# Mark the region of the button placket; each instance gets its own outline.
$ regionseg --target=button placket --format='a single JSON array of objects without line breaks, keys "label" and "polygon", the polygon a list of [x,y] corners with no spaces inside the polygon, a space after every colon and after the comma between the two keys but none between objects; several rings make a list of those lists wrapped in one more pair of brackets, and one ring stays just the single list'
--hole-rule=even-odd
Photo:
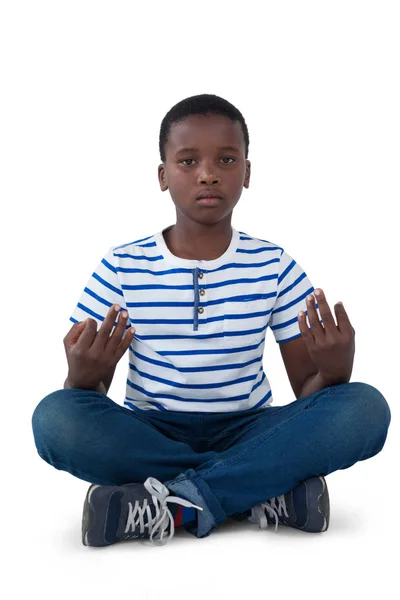
[{"label": "button placket", "polygon": [[200,306],[200,295],[204,296],[206,292],[203,288],[199,290],[199,282],[198,280],[203,278],[204,276],[203,272],[200,271],[198,267],[196,267],[193,272],[194,294],[194,323],[193,327],[194,331],[198,331],[198,315],[204,313],[204,307]]}]

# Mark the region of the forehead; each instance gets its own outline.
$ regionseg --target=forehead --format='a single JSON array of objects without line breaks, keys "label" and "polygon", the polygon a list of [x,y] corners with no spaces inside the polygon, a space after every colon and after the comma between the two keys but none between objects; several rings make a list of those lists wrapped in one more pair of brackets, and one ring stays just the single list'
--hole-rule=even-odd
[{"label": "forehead", "polygon": [[197,147],[200,151],[215,148],[221,148],[227,146],[234,146],[240,149],[244,149],[244,140],[241,125],[239,121],[232,122],[229,118],[222,115],[191,115],[182,121],[171,124],[168,140],[168,144],[170,152],[175,153],[186,147]]}]

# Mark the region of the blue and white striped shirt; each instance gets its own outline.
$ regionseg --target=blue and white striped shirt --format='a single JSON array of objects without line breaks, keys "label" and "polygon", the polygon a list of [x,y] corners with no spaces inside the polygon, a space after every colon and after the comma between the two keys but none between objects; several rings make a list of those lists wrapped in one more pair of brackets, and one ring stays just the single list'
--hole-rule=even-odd
[{"label": "blue and white striped shirt", "polygon": [[133,325],[136,331],[129,348],[129,363],[124,406],[131,410],[162,410],[216,412],[228,412],[269,406],[273,401],[272,392],[262,364],[266,331],[269,326],[278,344],[302,336],[298,324],[298,313],[301,309],[307,314],[306,296],[315,290],[301,266],[280,247],[275,244],[232,229],[231,243],[223,255],[213,260],[190,260],[175,256],[168,249],[162,233],[171,226],[151,236],[109,249],[89,280],[70,319],[74,323],[89,317],[97,321],[99,329],[112,304],[118,304],[129,313],[127,328]]}]

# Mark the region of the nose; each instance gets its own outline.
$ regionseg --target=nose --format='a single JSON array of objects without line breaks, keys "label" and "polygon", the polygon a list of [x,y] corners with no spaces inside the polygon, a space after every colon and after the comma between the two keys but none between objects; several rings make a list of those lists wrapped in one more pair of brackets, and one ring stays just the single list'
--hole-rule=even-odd
[{"label": "nose", "polygon": [[209,185],[215,184],[220,182],[220,178],[214,173],[215,166],[212,160],[206,160],[202,163],[202,167],[200,170],[199,179],[199,183]]},{"label": "nose", "polygon": [[200,184],[212,185],[215,184],[219,183],[220,179],[213,174],[204,174],[200,176],[199,180]]}]

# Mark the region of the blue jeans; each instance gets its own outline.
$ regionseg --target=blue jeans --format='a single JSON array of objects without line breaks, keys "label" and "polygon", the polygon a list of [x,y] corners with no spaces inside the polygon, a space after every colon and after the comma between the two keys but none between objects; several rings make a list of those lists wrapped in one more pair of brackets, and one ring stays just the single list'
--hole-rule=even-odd
[{"label": "blue jeans", "polygon": [[150,476],[159,480],[172,492],[202,507],[203,511],[196,511],[197,523],[183,525],[188,532],[199,538],[206,537],[229,516],[242,520],[253,506],[289,491],[311,476],[326,475],[340,469],[345,469],[380,452],[385,443],[391,418],[391,410],[383,395],[373,386],[359,382],[350,382],[329,387],[283,406],[219,413],[175,411],[130,411],[99,392],[76,389],[61,389],[50,394],[40,401],[32,416],[33,436],[39,456],[52,466],[88,482],[103,485],[120,485],[131,482],[143,483]]}]

